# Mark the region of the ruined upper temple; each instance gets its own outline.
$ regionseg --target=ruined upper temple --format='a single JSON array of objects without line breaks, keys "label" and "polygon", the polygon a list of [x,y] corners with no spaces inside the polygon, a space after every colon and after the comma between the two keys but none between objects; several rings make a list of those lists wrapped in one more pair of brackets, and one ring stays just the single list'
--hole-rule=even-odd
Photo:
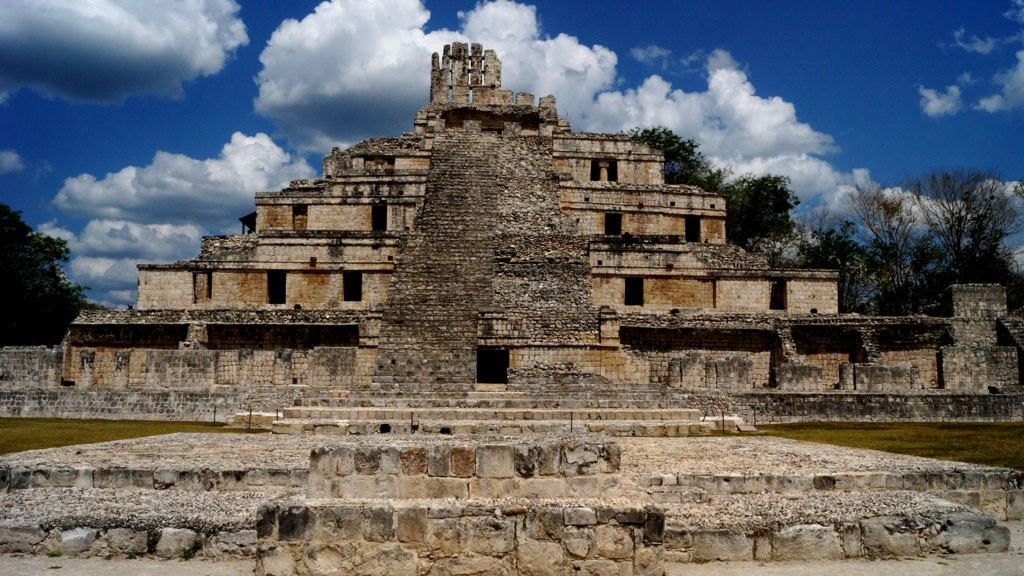
[{"label": "ruined upper temple", "polygon": [[512,92],[502,87],[500,59],[477,44],[454,43],[432,57],[429,102],[414,117],[413,130],[399,137],[375,138],[326,154],[320,179],[294,181],[286,189],[256,194],[254,215],[243,218],[251,233],[205,238],[199,256],[170,264],[140,265],[137,310],[86,312],[71,326],[59,378],[69,385],[101,387],[283,385],[385,390],[467,391],[479,383],[503,384],[515,390],[835,390],[862,391],[962,389],[1019,385],[1016,347],[997,334],[996,324],[1006,311],[997,288],[974,287],[974,296],[992,304],[984,310],[961,306],[955,318],[868,318],[838,314],[836,271],[772,269],[763,257],[729,244],[725,232],[726,200],[695,187],[665,184],[662,154],[621,134],[576,133],[558,113],[555,97]]}]

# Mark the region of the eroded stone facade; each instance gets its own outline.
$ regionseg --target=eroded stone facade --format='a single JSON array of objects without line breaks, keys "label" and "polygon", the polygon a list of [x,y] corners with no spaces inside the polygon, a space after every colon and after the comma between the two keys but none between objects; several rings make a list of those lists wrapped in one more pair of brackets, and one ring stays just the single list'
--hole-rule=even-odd
[{"label": "eroded stone facade", "polygon": [[85,312],[75,321],[61,351],[5,351],[0,382],[111,389],[274,387],[339,388],[392,391],[466,391],[481,383],[506,384],[509,390],[585,392],[592,389],[658,392],[927,392],[947,389],[962,393],[1019,390],[1018,348],[1024,343],[1024,326],[1007,315],[1002,288],[989,286],[954,287],[948,317],[869,318],[838,314],[836,271],[771,269],[763,257],[726,243],[724,198],[696,188],[664,184],[662,154],[623,135],[577,133],[558,115],[555,98],[513,93],[501,87],[501,64],[494,52],[456,42],[433,59],[429,103],[414,116],[413,131],[396,138],[374,138],[324,156],[322,179],[293,181],[285,190],[256,194],[256,213],[241,219],[253,227],[252,234],[205,238],[199,256],[167,265],[140,265],[137,311]]}]

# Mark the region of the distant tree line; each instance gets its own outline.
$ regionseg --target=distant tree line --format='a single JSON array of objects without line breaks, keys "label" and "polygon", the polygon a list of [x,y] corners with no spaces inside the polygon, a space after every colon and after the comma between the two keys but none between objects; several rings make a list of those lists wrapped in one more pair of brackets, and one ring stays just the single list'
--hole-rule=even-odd
[{"label": "distant tree line", "polygon": [[1024,229],[1024,184],[1009,191],[999,173],[974,169],[933,171],[886,188],[873,184],[856,187],[841,213],[819,211],[798,221],[793,212],[799,202],[784,176],[734,176],[729,168],[711,166],[694,141],[681,138],[665,127],[630,130],[629,137],[664,152],[666,184],[694,185],[727,199],[726,233],[729,241],[746,249],[764,254],[773,267],[823,268],[839,271],[839,311],[881,314],[911,314],[933,311],[947,286],[954,283],[999,283],[1007,286],[1010,308],[1024,307],[1024,275],[1018,267],[1010,240]]},{"label": "distant tree line", "polygon": [[68,281],[62,266],[68,261],[69,250],[64,240],[33,231],[21,218],[21,213],[4,204],[0,204],[0,346],[21,345],[52,345],[61,341],[69,325],[83,307],[89,306],[83,296],[83,287]]}]

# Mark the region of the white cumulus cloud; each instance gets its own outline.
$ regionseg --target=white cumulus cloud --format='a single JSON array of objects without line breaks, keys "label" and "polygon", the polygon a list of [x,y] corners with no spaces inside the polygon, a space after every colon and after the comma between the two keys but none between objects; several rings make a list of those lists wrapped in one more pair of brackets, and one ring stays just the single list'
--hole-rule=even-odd
[{"label": "white cumulus cloud", "polygon": [[136,264],[142,262],[168,262],[197,255],[202,235],[238,231],[237,218],[251,211],[255,192],[280,189],[292,180],[314,176],[314,170],[301,158],[295,158],[279,147],[266,134],[246,135],[236,132],[215,159],[197,159],[167,152],[158,152],[150,164],[142,167],[129,166],[100,178],[86,173],[67,179],[53,202],[66,215],[90,219],[80,234],[76,234],[52,221],[39,226],[40,232],[67,240],[72,251],[69,274],[73,280],[90,288],[92,297],[102,302],[124,305],[133,303],[136,284]]},{"label": "white cumulus cloud", "polygon": [[313,169],[301,158],[294,158],[274,143],[270,137],[262,133],[250,136],[236,132],[217,158],[199,160],[181,154],[159,151],[149,165],[141,167],[129,166],[100,178],[87,173],[68,178],[54,200],[56,206],[68,215],[93,218],[132,220],[144,222],[188,222],[219,229],[226,227],[241,215],[251,210],[254,192],[279,189],[291,180],[313,176]]},{"label": "white cumulus cloud", "polygon": [[330,0],[301,20],[286,20],[277,28],[260,57],[263,67],[258,76],[259,93],[254,106],[259,113],[274,120],[295,144],[307,150],[325,151],[334,143],[350,143],[366,137],[409,131],[414,113],[428,101],[430,55],[453,41],[476,42],[497,51],[503,65],[503,86],[519,91],[559,95],[561,107],[572,112],[587,106],[596,91],[609,87],[615,79],[616,54],[603,47],[582,45],[575,37],[561,34],[550,38],[540,30],[535,7],[504,0],[479,4],[472,10],[460,13],[461,31],[425,30],[430,14],[420,0],[384,0],[370,4],[357,0]]},{"label": "white cumulus cloud", "polygon": [[961,91],[959,87],[955,85],[951,85],[946,88],[945,92],[939,92],[934,89],[930,89],[923,86],[918,86],[918,91],[921,97],[920,104],[922,111],[927,115],[931,117],[951,116],[959,112],[962,106],[961,95]]},{"label": "white cumulus cloud", "polygon": [[0,174],[20,171],[24,169],[24,163],[20,155],[14,150],[0,150]]},{"label": "white cumulus cloud", "polygon": [[997,75],[994,80],[1000,88],[999,92],[981,99],[977,104],[976,108],[992,113],[1024,108],[1024,49],[1016,53],[1017,62],[1014,67]]},{"label": "white cumulus cloud", "polygon": [[76,101],[117,102],[132,94],[151,93],[173,96],[181,95],[183,82],[220,71],[233,51],[248,42],[245,26],[238,16],[239,7],[234,0],[6,0],[0,19],[0,101],[10,92],[22,87]]}]

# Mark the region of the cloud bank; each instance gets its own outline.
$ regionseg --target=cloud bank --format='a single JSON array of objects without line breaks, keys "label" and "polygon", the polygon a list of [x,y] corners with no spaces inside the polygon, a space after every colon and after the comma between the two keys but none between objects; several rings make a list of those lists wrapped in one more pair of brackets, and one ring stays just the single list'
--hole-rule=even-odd
[{"label": "cloud bank", "polygon": [[40,227],[41,232],[68,240],[73,256],[69,268],[72,279],[91,288],[95,297],[105,303],[119,305],[135,303],[136,264],[140,262],[167,262],[194,256],[198,251],[201,238],[204,234],[237,233],[239,229],[237,218],[251,211],[255,192],[280,189],[292,180],[314,176],[315,172],[304,159],[292,157],[261,132],[253,136],[235,133],[216,158],[198,159],[162,151],[157,153],[150,164],[141,167],[129,166],[100,178],[87,173],[68,178],[54,200],[54,205],[67,215],[91,219],[79,235],[50,222]]},{"label": "cloud bank", "polygon": [[175,97],[182,93],[182,83],[195,78],[219,73],[234,50],[248,42],[245,26],[238,16],[239,6],[232,0],[193,0],[186,2],[174,0],[6,0],[0,20],[0,103],[10,93],[23,87],[73,101],[118,102],[133,94],[152,93]]}]

